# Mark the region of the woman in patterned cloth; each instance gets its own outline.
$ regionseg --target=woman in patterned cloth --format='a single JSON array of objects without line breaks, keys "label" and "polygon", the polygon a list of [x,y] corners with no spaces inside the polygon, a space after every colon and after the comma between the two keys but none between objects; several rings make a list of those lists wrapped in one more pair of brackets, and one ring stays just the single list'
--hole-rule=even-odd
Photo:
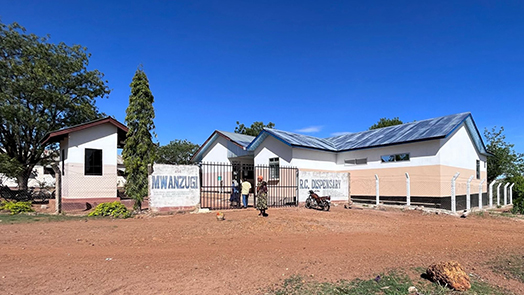
[{"label": "woman in patterned cloth", "polygon": [[257,194],[257,209],[260,210],[259,216],[267,217],[269,215],[265,212],[267,209],[267,184],[264,180],[263,182],[263,177],[261,174],[259,177],[258,175]]}]

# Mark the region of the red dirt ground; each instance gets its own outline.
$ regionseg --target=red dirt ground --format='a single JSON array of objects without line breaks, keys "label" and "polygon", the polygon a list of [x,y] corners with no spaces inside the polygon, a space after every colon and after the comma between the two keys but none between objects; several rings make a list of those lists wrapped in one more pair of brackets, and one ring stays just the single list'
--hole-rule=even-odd
[{"label": "red dirt ground", "polygon": [[295,208],[269,209],[269,218],[260,218],[253,209],[224,212],[226,221],[217,221],[213,212],[208,214],[181,214],[120,220],[104,219],[22,224],[0,224],[0,294],[263,294],[265,290],[294,274],[311,277],[319,281],[361,278],[368,279],[381,272],[394,268],[426,267],[432,263],[451,259],[459,261],[469,273],[474,273],[493,284],[503,286],[524,295],[524,284],[503,277],[490,271],[486,262],[500,255],[524,253],[524,222],[520,219],[484,216],[471,216],[465,219],[444,215],[424,214],[419,211],[379,210],[347,210],[339,206],[327,212]]}]

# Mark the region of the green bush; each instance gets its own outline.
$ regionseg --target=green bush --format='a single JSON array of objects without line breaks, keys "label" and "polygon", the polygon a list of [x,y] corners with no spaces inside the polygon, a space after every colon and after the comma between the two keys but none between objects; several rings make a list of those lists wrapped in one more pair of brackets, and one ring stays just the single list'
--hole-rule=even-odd
[{"label": "green bush", "polygon": [[90,216],[110,216],[116,218],[127,218],[131,216],[131,214],[123,204],[117,201],[113,202],[107,203],[100,203],[92,212],[87,215]]},{"label": "green bush", "polygon": [[24,212],[34,212],[34,211],[31,206],[31,202],[20,202],[8,201],[4,201],[0,203],[0,210],[5,210],[9,211],[12,215],[18,214]]},{"label": "green bush", "polygon": [[512,213],[515,214],[524,214],[524,198],[519,198],[521,199],[514,200],[513,205]]}]

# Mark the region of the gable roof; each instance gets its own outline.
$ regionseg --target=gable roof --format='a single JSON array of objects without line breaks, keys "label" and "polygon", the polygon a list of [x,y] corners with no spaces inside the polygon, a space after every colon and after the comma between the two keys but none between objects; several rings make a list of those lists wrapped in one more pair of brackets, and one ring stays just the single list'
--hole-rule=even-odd
[{"label": "gable roof", "polygon": [[251,143],[247,148],[253,152],[268,136],[272,136],[290,146],[315,149],[327,151],[338,152],[369,148],[444,138],[450,135],[459,127],[464,123],[479,153],[489,155],[486,149],[470,113],[468,112],[446,116],[382,128],[360,132],[350,133],[324,139],[311,136],[304,135],[273,129],[265,128]]},{"label": "gable roof", "polygon": [[113,125],[117,127],[118,137],[118,147],[121,148],[126,137],[129,128],[115,119],[110,117],[105,117],[107,118],[103,118],[74,126],[61,129],[56,131],[50,132],[40,141],[44,144],[47,143],[52,143],[61,141],[64,138],[70,133],[94,127],[100,125],[108,123]]},{"label": "gable roof", "polygon": [[205,153],[213,144],[220,137],[222,137],[244,150],[246,150],[248,146],[256,137],[243,134],[236,133],[223,131],[215,130],[212,135],[208,138],[192,157],[191,161],[196,162],[201,161]]}]

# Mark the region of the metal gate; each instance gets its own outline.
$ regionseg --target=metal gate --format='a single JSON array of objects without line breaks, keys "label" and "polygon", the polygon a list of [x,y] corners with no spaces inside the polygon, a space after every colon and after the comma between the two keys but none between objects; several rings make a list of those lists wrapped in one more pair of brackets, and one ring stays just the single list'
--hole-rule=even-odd
[{"label": "metal gate", "polygon": [[[293,167],[284,167],[254,166],[250,164],[238,163],[210,163],[204,162],[199,164],[200,170],[200,207],[215,210],[222,210],[240,207],[241,203],[241,193],[240,182],[245,181],[251,182],[252,188],[248,202],[250,206],[256,206],[256,176],[261,175],[268,184],[268,207],[294,206],[298,205],[298,169]],[[235,180],[238,185],[238,191],[236,194],[233,186]]]},{"label": "metal gate", "polygon": [[268,193],[268,198],[267,202],[269,207],[298,206],[298,169],[294,167],[286,167],[271,165],[258,165],[255,167],[257,178],[260,174],[267,183]]}]

